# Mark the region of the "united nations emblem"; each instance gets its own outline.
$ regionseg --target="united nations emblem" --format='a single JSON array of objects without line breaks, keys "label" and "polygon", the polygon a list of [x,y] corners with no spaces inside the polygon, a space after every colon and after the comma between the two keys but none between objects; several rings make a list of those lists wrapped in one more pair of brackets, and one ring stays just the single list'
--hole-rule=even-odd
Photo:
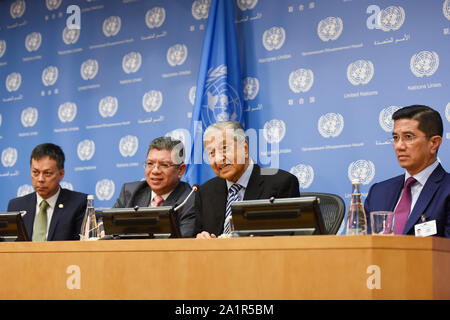
[{"label": "united nations emblem", "polygon": [[450,121],[450,102],[449,102],[446,107],[445,111],[445,115],[449,123]]},{"label": "united nations emblem", "polygon": [[95,152],[95,144],[93,140],[91,140],[85,139],[79,143],[77,148],[77,152],[79,159],[83,161],[90,160],[93,156]]},{"label": "united nations emblem", "polygon": [[17,197],[21,197],[29,194],[35,191],[32,185],[25,184],[20,186],[19,187],[17,191]]},{"label": "united nations emblem", "polygon": [[17,160],[18,156],[18,154],[17,149],[9,147],[2,151],[1,160],[4,167],[10,167],[14,166]]},{"label": "united nations emblem", "polygon": [[314,82],[314,75],[311,69],[303,69],[301,68],[290,73],[289,78],[289,86],[292,91],[296,93],[305,92],[309,91],[312,86]]},{"label": "united nations emblem", "polygon": [[99,181],[97,181],[95,189],[97,198],[102,201],[110,200],[114,194],[115,190],[115,185],[113,181],[108,179],[104,179]]},{"label": "united nations emblem", "polygon": [[327,17],[319,22],[317,29],[317,32],[319,37],[322,41],[337,40],[342,33],[343,29],[343,22],[341,18],[339,17]]},{"label": "united nations emblem", "polygon": [[366,84],[370,82],[374,74],[374,67],[372,62],[368,60],[358,60],[349,64],[347,70],[347,77],[350,83],[354,85],[354,86],[362,84]]},{"label": "united nations emblem", "polygon": [[243,81],[242,87],[243,91],[243,97],[245,101],[255,99],[259,91],[259,81],[257,78],[253,77],[245,77]]},{"label": "united nations emblem", "polygon": [[298,179],[300,186],[301,189],[307,189],[312,183],[314,179],[314,172],[313,168],[309,165],[299,164],[297,166],[293,167],[290,169],[290,173],[296,176]]},{"label": "united nations emblem", "polygon": [[351,163],[348,168],[348,177],[350,181],[357,179],[363,184],[366,185],[370,183],[373,179],[375,174],[375,167],[372,161],[368,160],[358,160],[356,161]]},{"label": "united nations emblem", "polygon": [[21,74],[19,73],[13,72],[7,76],[5,84],[8,92],[12,92],[16,91],[20,88],[21,84],[21,79],[22,81]]},{"label": "united nations emblem", "polygon": [[196,89],[198,87],[194,86],[189,90],[189,100],[192,105],[194,105],[195,101]]},{"label": "united nations emblem", "polygon": [[41,78],[42,78],[42,81],[45,86],[50,86],[54,85],[58,78],[58,68],[54,66],[49,66],[43,70]]},{"label": "united nations emblem", "polygon": [[155,7],[147,11],[145,18],[146,24],[150,29],[157,28],[161,27],[164,22],[166,17],[166,13],[164,8],[160,7]]},{"label": "united nations emblem", "polygon": [[263,35],[262,41],[265,48],[265,49],[269,51],[276,50],[280,49],[283,45],[286,37],[284,28],[280,27],[272,27],[264,32]]},{"label": "united nations emblem", "polygon": [[38,119],[38,111],[37,109],[32,107],[27,107],[29,108],[24,109],[21,114],[21,121],[23,126],[26,127],[33,127],[36,123]]},{"label": "united nations emblem", "polygon": [[62,2],[62,0],[46,0],[46,5],[48,9],[48,10],[53,11],[51,10],[55,10],[59,8]]},{"label": "united nations emblem", "polygon": [[25,46],[28,52],[31,52],[36,51],[40,48],[42,41],[42,37],[41,33],[37,32],[33,32],[29,34],[28,34],[25,39]]},{"label": "united nations emblem", "polygon": [[10,9],[10,13],[11,17],[15,19],[17,18],[21,18],[25,11],[26,7],[26,5],[25,0],[17,0],[11,4]]},{"label": "united nations emblem", "polygon": [[61,188],[66,189],[73,191],[73,185],[71,183],[64,181],[60,182],[60,184]]},{"label": "united nations emblem", "polygon": [[92,59],[88,59],[82,63],[80,71],[81,75],[84,80],[90,80],[94,78],[97,74],[99,69],[99,65],[97,60]]},{"label": "united nations emblem", "polygon": [[443,4],[443,13],[445,17],[449,20],[450,20],[450,0],[445,0]]},{"label": "united nations emblem", "polygon": [[167,60],[169,64],[173,67],[177,65],[182,65],[185,61],[187,57],[188,53],[188,50],[185,44],[176,44],[168,49],[167,54]]},{"label": "united nations emblem", "polygon": [[1,59],[6,51],[6,41],[4,40],[0,40],[0,57]]},{"label": "united nations emblem", "polygon": [[413,55],[410,61],[410,68],[413,74],[417,77],[430,76],[435,73],[439,66],[439,58],[438,54],[434,51],[421,51]]},{"label": "united nations emblem", "polygon": [[263,129],[263,133],[264,137],[268,143],[278,143],[284,138],[286,131],[286,126],[284,122],[285,121],[274,119],[271,120],[267,122],[266,122]]},{"label": "united nations emblem", "polygon": [[381,10],[377,16],[377,20],[378,24],[383,31],[398,30],[403,24],[405,20],[405,12],[403,8],[399,6],[390,6],[382,10]]},{"label": "united nations emblem", "polygon": [[66,102],[62,104],[61,104],[58,109],[58,116],[60,120],[62,123],[71,122],[73,121],[77,114],[77,107],[75,103],[71,102]]},{"label": "united nations emblem", "polygon": [[254,8],[258,2],[258,0],[237,0],[237,5],[241,11],[243,11],[250,10]]},{"label": "united nations emblem", "polygon": [[385,132],[389,132],[389,133],[393,131],[393,128],[394,122],[392,118],[393,113],[399,109],[401,109],[399,107],[395,106],[390,106],[386,108],[385,108],[380,112],[379,117],[379,123],[381,127]]},{"label": "united nations emblem", "polygon": [[326,114],[321,116],[318,121],[318,130],[319,132],[324,138],[335,137],[339,136],[342,132],[344,127],[344,119],[342,115],[338,113],[328,113]]},{"label": "united nations emblem", "polygon": [[211,68],[208,72],[205,84],[204,94],[202,98],[201,114],[203,123],[206,127],[218,121],[226,121],[230,120],[240,122],[242,115],[242,102],[236,89],[227,82],[227,68],[225,65],[221,65],[213,69]]},{"label": "united nations emblem", "polygon": [[66,27],[65,27],[62,34],[62,37],[65,44],[68,45],[76,43],[78,41],[80,34],[80,29],[70,29]]},{"label": "united nations emblem", "polygon": [[141,66],[142,62],[142,57],[140,53],[138,52],[130,52],[123,57],[122,63],[122,67],[126,74],[137,72]]},{"label": "united nations emblem", "polygon": [[118,107],[118,101],[117,97],[116,97],[109,96],[102,98],[99,103],[98,107],[100,115],[104,118],[111,117],[113,117],[117,111]]},{"label": "united nations emblem", "polygon": [[119,148],[120,154],[124,157],[131,157],[135,155],[137,151],[138,147],[138,139],[136,136],[128,135],[121,138],[119,144]]},{"label": "united nations emblem", "polygon": [[150,90],[144,94],[142,102],[144,110],[147,112],[151,112],[152,111],[156,112],[162,105],[163,100],[163,96],[161,91],[154,90]]},{"label": "united nations emblem", "polygon": [[118,16],[112,16],[104,20],[103,25],[103,32],[106,37],[109,37],[116,36],[119,32],[121,28],[121,18]]},{"label": "united nations emblem", "polygon": [[208,18],[210,5],[211,4],[211,0],[195,0],[192,5],[192,9],[191,9],[193,17],[197,20],[206,19]]}]

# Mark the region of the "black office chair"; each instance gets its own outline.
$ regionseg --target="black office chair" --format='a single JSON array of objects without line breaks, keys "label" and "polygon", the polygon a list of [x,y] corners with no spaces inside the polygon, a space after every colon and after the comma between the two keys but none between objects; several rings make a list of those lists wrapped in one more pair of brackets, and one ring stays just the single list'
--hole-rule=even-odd
[{"label": "black office chair", "polygon": [[328,234],[336,234],[338,231],[345,215],[345,203],[343,199],[339,196],[335,194],[326,193],[310,192],[301,192],[301,196],[304,197],[311,196],[319,198],[320,202],[319,206],[321,211],[326,230]]}]

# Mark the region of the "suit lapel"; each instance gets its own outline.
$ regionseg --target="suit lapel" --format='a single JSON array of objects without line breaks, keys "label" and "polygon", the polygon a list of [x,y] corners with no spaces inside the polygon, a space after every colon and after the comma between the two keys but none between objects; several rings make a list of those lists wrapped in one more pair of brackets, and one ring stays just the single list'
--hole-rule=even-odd
[{"label": "suit lapel", "polygon": [[214,192],[211,194],[214,194],[217,200],[215,203],[215,199],[213,204],[219,205],[222,205],[222,208],[213,207],[214,217],[215,215],[214,220],[219,222],[219,231],[224,224],[225,218],[226,207],[228,192],[226,181],[227,180],[220,178],[216,178],[218,179],[218,183],[214,186]]},{"label": "suit lapel", "polygon": [[[171,206],[175,205],[177,201],[180,197],[184,191],[184,182],[180,181],[176,187],[170,194],[165,201],[164,201],[162,205],[165,206]],[[180,199],[179,203],[180,203],[185,200],[184,199]]]},{"label": "suit lapel", "polygon": [[247,187],[245,191],[244,198],[243,200],[246,200],[259,199],[263,188],[261,187],[264,181],[260,173],[260,167],[256,164],[254,164],[254,166]]},{"label": "suit lapel", "polygon": [[388,205],[389,211],[394,211],[394,210],[399,199],[400,198],[402,189],[403,189],[405,177],[406,176],[402,175],[394,179],[393,183],[388,187],[385,193],[386,195],[386,201]]},{"label": "suit lapel", "polygon": [[66,201],[67,199],[67,195],[64,189],[60,188],[60,193],[55,204],[55,208],[54,208],[48,232],[47,241],[48,241],[52,240],[58,223],[60,218],[63,216],[64,208],[65,207],[69,205],[68,201]]},{"label": "suit lapel", "polygon": [[24,210],[28,213],[23,217],[24,224],[30,238],[31,240],[33,233],[34,220],[36,213],[36,203],[37,199],[36,192],[35,192],[31,194],[31,196],[30,200],[25,202],[23,210]]},{"label": "suit lapel", "polygon": [[140,187],[138,192],[136,192],[135,197],[134,199],[131,199],[131,203],[134,203],[134,206],[144,207],[148,207],[150,204],[152,191],[146,181],[143,181]]}]

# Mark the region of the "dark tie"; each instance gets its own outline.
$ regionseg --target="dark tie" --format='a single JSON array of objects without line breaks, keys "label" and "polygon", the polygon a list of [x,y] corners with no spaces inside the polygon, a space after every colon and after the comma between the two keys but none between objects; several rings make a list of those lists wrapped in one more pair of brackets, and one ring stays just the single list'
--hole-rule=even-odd
[{"label": "dark tie", "polygon": [[153,205],[151,206],[156,207],[157,207],[161,205],[163,203],[164,199],[159,195],[155,195],[155,197],[153,199]]},{"label": "dark tie", "polygon": [[231,208],[231,203],[235,201],[239,200],[238,194],[242,186],[238,184],[233,184],[230,188],[228,192],[228,195],[226,207],[226,211],[224,227],[224,234],[229,234],[231,230],[231,218],[230,218],[232,213]]},{"label": "dark tie", "polygon": [[35,218],[34,225],[32,240],[33,241],[46,241],[47,225],[47,209],[50,205],[45,201],[47,200],[42,200],[39,207],[40,209],[38,213]]},{"label": "dark tie", "polygon": [[398,235],[402,234],[406,224],[411,208],[412,199],[411,190],[411,185],[418,180],[413,177],[409,177],[406,181],[402,196],[400,201],[395,211],[394,234]]}]

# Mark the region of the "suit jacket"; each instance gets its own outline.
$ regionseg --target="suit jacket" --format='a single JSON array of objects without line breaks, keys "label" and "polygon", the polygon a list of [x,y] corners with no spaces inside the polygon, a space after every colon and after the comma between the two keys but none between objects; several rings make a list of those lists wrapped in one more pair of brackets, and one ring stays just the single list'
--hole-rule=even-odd
[{"label": "suit jacket", "polygon": [[[119,197],[114,205],[115,208],[132,208],[136,206],[143,207],[148,207],[151,200],[151,196],[152,190],[146,181],[137,181],[135,182],[125,183],[122,187]],[[183,207],[178,210],[175,214],[175,219],[178,226],[179,226],[182,237],[193,237],[195,222],[194,199],[193,194]],[[180,181],[179,183],[171,193],[167,199],[163,202],[162,206],[176,206],[183,202],[187,196],[188,196],[192,189],[188,183]]]},{"label": "suit jacket", "polygon": [[[47,241],[78,240],[82,222],[85,214],[87,202],[87,194],[73,191],[61,188],[52,216],[48,232]],[[24,211],[28,212],[23,217],[24,225],[30,239],[32,238],[34,221],[36,214],[36,202],[37,200],[36,191],[27,195],[10,200],[8,206],[8,211]]]},{"label": "suit jacket", "polygon": [[[218,177],[214,177],[203,184],[196,193],[195,201],[196,223],[195,234],[204,231],[214,234],[217,236],[223,233],[227,198],[228,194],[226,180]],[[244,200],[268,199],[272,197],[279,198],[299,197],[300,196],[298,179],[290,173],[283,170],[262,169],[256,164],[255,164],[246,189],[244,195]],[[261,174],[261,170],[272,170],[272,174]]]},{"label": "suit jacket", "polygon": [[[437,236],[450,237],[450,175],[442,167],[440,163],[432,173],[425,184],[403,230],[403,234],[415,234],[414,225],[422,222],[421,217],[422,213],[425,215],[426,221],[436,220],[437,228]],[[370,189],[364,205],[368,221],[370,221],[369,213],[372,211],[393,211],[401,194],[405,179],[404,174],[373,185]],[[368,229],[370,233],[370,222]]]}]

